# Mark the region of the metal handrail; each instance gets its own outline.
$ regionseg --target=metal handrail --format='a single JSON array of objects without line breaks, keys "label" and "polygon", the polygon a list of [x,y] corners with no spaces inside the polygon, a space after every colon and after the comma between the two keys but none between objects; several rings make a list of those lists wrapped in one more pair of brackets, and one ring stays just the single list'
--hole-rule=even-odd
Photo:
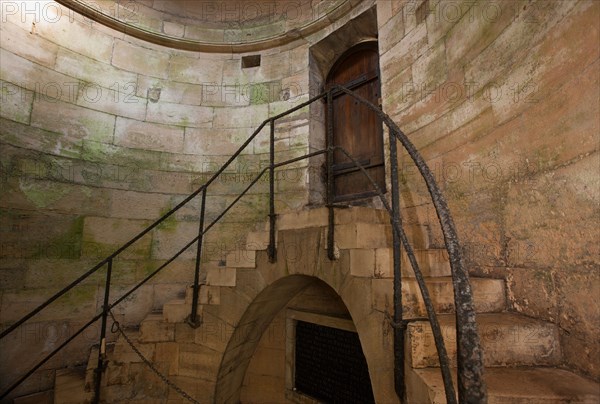
[{"label": "metal handrail", "polygon": [[[446,200],[438,186],[431,171],[425,161],[410,140],[390,117],[374,104],[357,94],[341,86],[334,86],[340,90],[353,97],[374,111],[390,130],[392,136],[401,142],[418,169],[425,182],[433,202],[444,237],[446,248],[449,254],[453,285],[455,305],[457,340],[458,390],[458,398],[461,403],[482,403],[487,401],[486,388],[483,379],[483,352],[481,346],[475,318],[475,311],[472,292],[468,272],[465,266],[455,225],[450,213]],[[447,399],[451,400],[448,390],[446,390]],[[397,164],[397,160],[393,159],[391,164]]]},{"label": "metal handrail", "polygon": [[[329,209],[328,254],[330,259],[335,259],[334,248],[333,157],[334,150],[341,150],[369,180],[390,216],[394,234],[394,316],[392,321],[394,329],[395,386],[400,399],[405,398],[404,375],[404,333],[408,321],[402,320],[402,306],[400,262],[400,245],[404,246],[422,295],[430,321],[438,354],[448,404],[457,403],[450,371],[450,365],[439,325],[428,290],[411,246],[401,226],[396,141],[401,143],[415,163],[425,181],[433,201],[444,236],[451,263],[457,321],[458,381],[459,399],[461,403],[485,403],[486,393],[482,378],[483,366],[482,355],[475,319],[471,289],[459,246],[455,227],[449,212],[447,204],[428,167],[414,146],[388,115],[369,101],[340,85],[334,85],[326,91],[280,114],[265,120],[215,174],[209,180],[176,206],[110,255],[1,333],[0,340],[101,268],[108,265],[102,311],[71,337],[0,395],[2,399],[77,336],[99,319],[102,319],[102,325],[99,354],[95,382],[95,401],[99,400],[100,382],[105,363],[106,345],[105,332],[108,313],[171,263],[193,245],[197,243],[192,310],[187,322],[193,327],[197,327],[202,323],[197,314],[198,299],[200,286],[199,277],[203,236],[260,180],[265,173],[269,171],[269,237],[268,256],[273,263],[277,258],[275,239],[276,217],[274,203],[274,193],[275,169],[305,159],[323,154],[327,155],[328,178],[327,189],[327,205]],[[173,256],[121,297],[109,304],[112,265],[115,258],[133,244],[147,234],[201,193],[202,197],[198,235]],[[333,145],[333,92],[350,95],[375,112],[389,130],[392,182],[391,207],[382,191],[360,162],[356,161],[345,149]],[[270,162],[227,208],[208,225],[204,226],[207,189],[248,146],[268,123],[270,126]],[[275,121],[324,98],[327,99],[328,124],[327,128],[328,148],[275,164]]]}]

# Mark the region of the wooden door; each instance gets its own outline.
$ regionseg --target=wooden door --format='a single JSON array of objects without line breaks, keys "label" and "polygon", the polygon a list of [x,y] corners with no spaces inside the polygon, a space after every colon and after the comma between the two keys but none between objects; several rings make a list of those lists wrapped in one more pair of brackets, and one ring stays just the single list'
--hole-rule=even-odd
[{"label": "wooden door", "polygon": [[[333,124],[334,129],[333,140],[334,145],[343,147],[350,154],[363,166],[367,167],[367,171],[375,181],[382,191],[385,191],[385,171],[383,151],[383,135],[382,124],[376,113],[349,95],[337,92],[333,96],[333,107],[334,111]],[[327,77],[327,89],[333,84],[340,84],[350,89],[378,106],[380,97],[379,58],[376,44],[371,43],[360,45],[346,52],[335,64]],[[340,201],[351,200],[376,195],[373,185],[360,170],[340,151],[335,151],[334,156],[334,201]]]}]

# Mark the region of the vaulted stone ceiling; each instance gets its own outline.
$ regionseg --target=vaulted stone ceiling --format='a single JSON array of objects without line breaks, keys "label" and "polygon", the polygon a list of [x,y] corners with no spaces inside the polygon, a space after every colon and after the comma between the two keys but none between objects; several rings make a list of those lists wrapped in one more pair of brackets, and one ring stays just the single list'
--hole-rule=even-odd
[{"label": "vaulted stone ceiling", "polygon": [[296,41],[300,41],[337,20],[358,4],[359,0],[230,0],[220,1],[198,0],[57,0],[60,4],[75,10],[96,21],[150,42],[175,48],[208,52],[244,52],[262,50]]}]

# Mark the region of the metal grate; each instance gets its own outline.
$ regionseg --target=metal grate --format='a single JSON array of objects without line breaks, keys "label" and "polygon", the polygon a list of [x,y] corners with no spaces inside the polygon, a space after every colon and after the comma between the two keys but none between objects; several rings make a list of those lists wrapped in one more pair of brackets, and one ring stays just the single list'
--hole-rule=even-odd
[{"label": "metal grate", "polygon": [[362,404],[375,403],[367,365],[357,333],[300,321],[298,321],[296,328],[295,370],[295,386],[297,391],[327,403],[353,403]]}]

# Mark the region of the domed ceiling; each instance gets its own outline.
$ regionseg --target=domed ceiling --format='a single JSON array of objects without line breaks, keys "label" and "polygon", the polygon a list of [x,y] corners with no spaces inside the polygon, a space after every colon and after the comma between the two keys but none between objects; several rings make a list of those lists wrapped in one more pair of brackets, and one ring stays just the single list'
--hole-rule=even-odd
[{"label": "domed ceiling", "polygon": [[57,0],[57,2],[109,27],[150,42],[179,49],[207,52],[247,52],[267,49],[302,39],[326,27],[349,12],[361,0],[226,0],[220,1],[194,0]]}]

